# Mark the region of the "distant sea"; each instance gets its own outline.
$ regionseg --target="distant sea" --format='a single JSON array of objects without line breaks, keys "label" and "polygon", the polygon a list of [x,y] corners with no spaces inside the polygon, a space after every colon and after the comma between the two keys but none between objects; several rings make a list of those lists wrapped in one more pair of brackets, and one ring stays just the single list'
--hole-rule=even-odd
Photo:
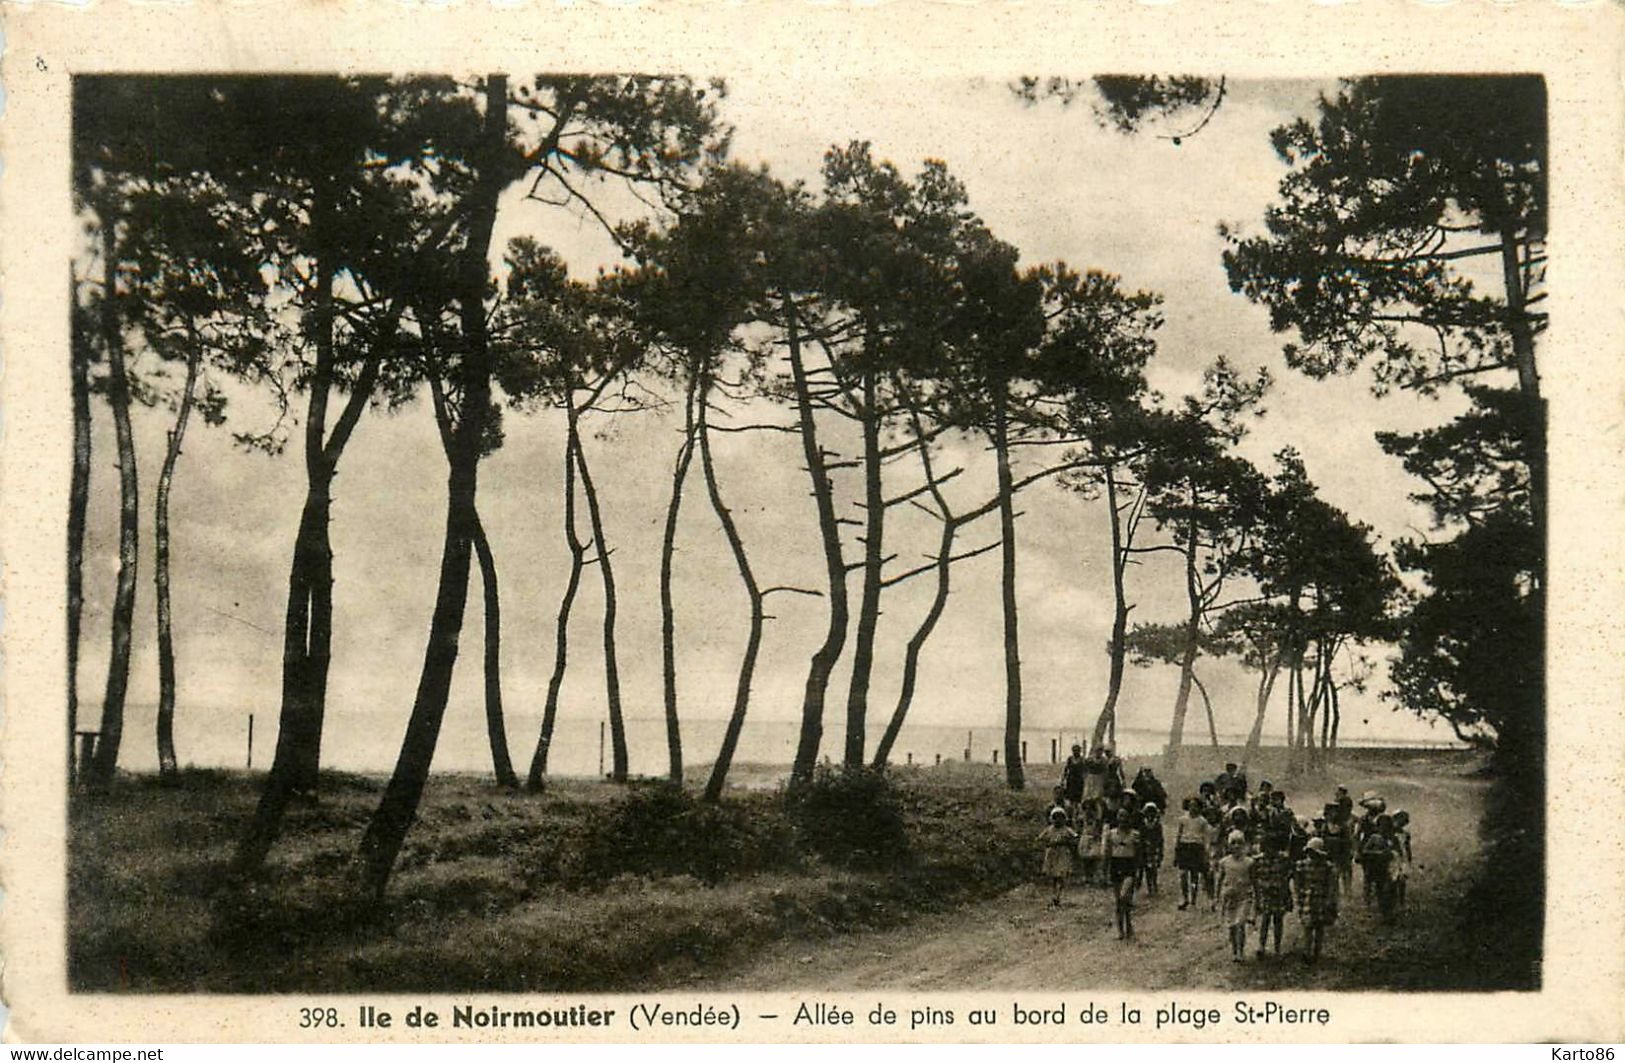
[{"label": "distant sea", "polygon": [[[333,709],[328,712],[323,743],[323,766],[368,774],[391,771],[405,730],[407,713]],[[178,707],[175,722],[177,752],[183,766],[242,768],[248,764],[249,716],[244,711]],[[919,722],[905,725],[893,750],[894,763],[934,764],[938,759],[990,762],[996,750],[1003,760],[1003,729]],[[591,716],[561,709],[551,746],[550,774],[591,778],[610,766],[610,736],[601,706]],[[439,772],[479,773],[491,770],[491,758],[481,705],[454,704],[447,714],[433,766]],[[799,721],[747,717],[734,763],[789,768],[799,737]],[[668,760],[664,718],[640,713],[625,720],[629,766],[634,775],[665,775]],[[132,705],[126,711],[120,766],[133,771],[155,771],[154,706]],[[1032,726],[1022,730],[1028,764],[1049,764],[1054,754],[1063,760],[1074,741],[1087,746],[1086,730]],[[685,766],[697,769],[714,761],[726,723],[721,718],[682,720]],[[536,713],[512,712],[507,721],[510,755],[521,776],[527,769],[540,728]],[[1117,751],[1130,761],[1160,754],[1169,739],[1166,729],[1119,728]],[[1423,750],[1462,748],[1459,743],[1343,734],[1339,744],[1350,747],[1375,746]],[[275,748],[277,720],[274,712],[254,717],[253,768],[268,768]],[[839,704],[830,704],[820,754],[839,762],[844,744],[844,718]],[[1202,718],[1194,713],[1183,740],[1190,746],[1211,742]],[[886,723],[882,713],[867,732],[866,753],[871,756]],[[1222,745],[1245,744],[1245,732],[1219,732]],[[1265,744],[1280,744],[1285,736],[1265,731]],[[100,713],[82,708],[82,720],[96,721]]]}]

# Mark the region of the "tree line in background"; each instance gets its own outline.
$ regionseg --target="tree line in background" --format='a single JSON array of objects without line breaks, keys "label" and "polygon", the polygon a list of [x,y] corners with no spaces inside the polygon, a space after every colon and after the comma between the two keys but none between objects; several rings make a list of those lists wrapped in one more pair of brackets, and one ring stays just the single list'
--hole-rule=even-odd
[{"label": "tree line in background", "polygon": [[[1162,297],[1060,262],[1030,268],[969,209],[964,186],[938,161],[909,176],[859,142],[831,148],[815,189],[728,161],[722,85],[674,77],[479,78],[82,77],[75,80],[74,187],[88,233],[75,273],[71,361],[75,447],[68,527],[68,729],[73,773],[92,395],[112,413],[119,474],[118,568],[99,738],[82,783],[103,791],[118,766],[138,571],[139,484],[130,409],[160,403],[174,412],[155,495],[160,772],[176,771],[169,503],[189,422],[223,423],[231,387],[272,395],[277,424],[234,436],[242,446],[303,454],[306,490],[289,564],[278,741],[259,806],[237,853],[245,873],[264,864],[291,802],[316,792],[333,632],[332,486],[353,431],[371,407],[399,408],[427,395],[446,461],[447,505],[437,589],[420,678],[398,762],[361,845],[361,881],[381,893],[417,809],[444,715],[475,567],[483,590],[485,710],[496,781],[520,787],[503,716],[498,565],[478,512],[480,462],[503,445],[503,418],[548,409],[563,413],[561,518],[568,551],[551,678],[524,785],[544,789],[576,593],[591,567],[603,583],[602,645],[614,780],[630,775],[620,701],[614,563],[586,425],[643,408],[680,410],[660,559],[663,699],[671,780],[685,779],[673,581],[680,508],[700,489],[738,576],[745,637],[730,714],[704,792],[720,798],[750,703],[757,658],[775,594],[818,597],[828,625],[807,666],[792,786],[811,778],[831,701],[844,704],[841,763],[883,769],[910,710],[923,648],[947,606],[955,563],[998,551],[1006,695],[1004,762],[1010,786],[1023,786],[1017,496],[1046,481],[1105,504],[1114,595],[1109,681],[1092,733],[1111,737],[1126,662],[1179,669],[1167,752],[1177,756],[1195,693],[1217,742],[1201,664],[1230,655],[1258,674],[1253,749],[1282,676],[1293,760],[1311,766],[1337,746],[1340,687],[1368,677],[1358,646],[1397,642],[1393,698],[1526,765],[1539,763],[1545,459],[1534,345],[1544,323],[1544,86],[1526,78],[1379,78],[1350,81],[1274,139],[1290,170],[1258,237],[1230,231],[1224,263],[1236,291],[1268,307],[1292,368],[1320,376],[1372,362],[1377,390],[1462,388],[1470,409],[1438,429],[1378,438],[1421,484],[1436,536],[1379,551],[1372,531],[1322,499],[1291,448],[1260,470],[1236,451],[1271,382],[1215,360],[1197,393],[1170,402],[1147,386]],[[772,584],[752,557],[712,453],[717,433],[781,432],[799,443],[825,576],[817,587]],[[1225,82],[1191,78],[1022,81],[1012,88],[1034,106],[1085,98],[1122,131],[1183,122],[1174,142],[1202,132],[1225,97]],[[585,283],[534,238],[514,239],[495,278],[490,265],[499,199],[515,188],[536,205],[594,216],[616,240],[626,264]],[[935,580],[929,608],[905,644],[898,700],[882,718],[869,701],[884,594],[914,578]],[[1170,622],[1130,624],[1134,566],[1157,552],[1179,558],[1189,609]],[[995,489],[976,503],[950,502],[947,441],[975,439],[992,455]],[[927,513],[941,532],[924,565],[903,566],[891,517],[902,506]],[[614,220],[600,191],[622,183],[650,208],[639,220]],[[851,663],[844,697],[830,682],[843,654]]]}]

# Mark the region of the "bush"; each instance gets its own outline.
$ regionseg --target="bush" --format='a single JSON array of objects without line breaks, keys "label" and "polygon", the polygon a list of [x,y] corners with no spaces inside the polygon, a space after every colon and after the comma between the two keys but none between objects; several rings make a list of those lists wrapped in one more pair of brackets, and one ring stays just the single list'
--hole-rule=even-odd
[{"label": "bush", "polygon": [[621,875],[687,876],[711,885],[728,876],[794,864],[790,834],[778,811],[767,804],[753,810],[731,802],[709,803],[698,801],[688,791],[667,782],[634,789],[625,799],[598,814],[584,842],[579,868],[581,877],[600,884]]},{"label": "bush", "polygon": [[900,794],[883,773],[861,767],[835,769],[821,766],[811,780],[786,792],[786,809],[806,845],[828,863],[861,870],[894,866],[906,862],[910,853]]}]

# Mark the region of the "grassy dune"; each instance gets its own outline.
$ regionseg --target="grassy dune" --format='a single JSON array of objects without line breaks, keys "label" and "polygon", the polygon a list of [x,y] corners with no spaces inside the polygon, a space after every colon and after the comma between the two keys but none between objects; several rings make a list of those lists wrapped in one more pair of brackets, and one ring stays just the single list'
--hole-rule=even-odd
[{"label": "grassy dune", "polygon": [[[350,862],[383,780],[350,776],[329,777],[320,803],[296,809],[265,873],[246,883],[228,874],[231,849],[252,811],[260,779],[236,773],[195,772],[168,786],[151,777],[127,777],[107,796],[76,801],[70,813],[69,972],[75,990],[173,992],[625,990],[698,983],[746,970],[762,948],[786,941],[805,952],[851,939],[852,932],[895,927],[1024,888],[1037,876],[1036,837],[1048,791],[1048,766],[1035,766],[1030,791],[1011,794],[992,766],[956,764],[896,772],[902,837],[859,859],[831,847],[773,791],[738,792],[714,810],[671,799],[650,788],[564,781],[540,796],[504,792],[477,778],[435,777],[384,904],[357,898]],[[1479,868],[1477,820],[1486,784],[1462,780],[1460,759],[1412,757],[1388,767],[1383,784],[1418,816],[1420,854],[1452,882],[1448,896],[1465,895]],[[1434,952],[1457,939],[1456,908],[1445,899],[1408,940]],[[1471,988],[1486,972],[1446,960],[1421,981]],[[1375,983],[1420,988],[1413,955],[1372,973]],[[1176,799],[1194,780],[1166,779]],[[1189,985],[1209,984],[1192,970]]]}]

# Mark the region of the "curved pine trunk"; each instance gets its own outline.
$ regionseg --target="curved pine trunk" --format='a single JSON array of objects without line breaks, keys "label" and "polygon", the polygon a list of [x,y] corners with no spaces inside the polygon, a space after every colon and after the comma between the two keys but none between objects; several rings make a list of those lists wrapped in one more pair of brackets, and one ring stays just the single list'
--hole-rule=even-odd
[{"label": "curved pine trunk", "polygon": [[131,654],[138,559],[139,491],[133,431],[130,416],[130,396],[122,333],[118,315],[116,221],[103,222],[104,296],[102,304],[102,329],[108,357],[107,394],[114,418],[120,486],[118,570],[111,625],[111,651],[102,710],[101,726],[89,782],[97,790],[109,786],[115,774],[120,747]]},{"label": "curved pine trunk", "polygon": [[617,602],[615,582],[598,499],[578,434],[575,455],[583,493],[587,506],[604,593],[603,639],[607,704],[611,736],[612,756],[611,778],[616,782],[625,782],[628,777],[628,758],[621,702],[616,639]]},{"label": "curved pine trunk", "polygon": [[811,780],[816,764],[823,730],[823,717],[830,676],[844,648],[849,616],[845,564],[834,507],[832,484],[817,435],[810,390],[802,358],[797,316],[787,300],[787,345],[797,403],[803,453],[815,500],[829,590],[829,619],[824,639],[811,660],[805,687],[799,738],[792,770],[792,784]]},{"label": "curved pine trunk", "polygon": [[565,536],[571,559],[569,572],[557,616],[554,664],[548,685],[540,734],[529,768],[526,785],[531,791],[540,791],[545,788],[551,742],[555,726],[560,694],[567,667],[569,621],[583,570],[586,547],[580,540],[575,529],[575,435],[572,428],[567,437],[565,455],[564,504],[563,508]]},{"label": "curved pine trunk", "polygon": [[459,277],[459,305],[465,349],[461,360],[462,410],[448,477],[448,500],[440,578],[419,685],[396,767],[360,845],[362,887],[374,897],[382,897],[408,829],[414,820],[433,758],[450,690],[469,585],[472,540],[475,534],[478,470],[491,385],[484,295],[490,276],[488,253],[503,181],[503,159],[507,125],[507,83],[505,75],[489,75],[485,82],[486,107],[478,154],[478,179],[469,194],[468,235]]},{"label": "curved pine trunk", "polygon": [[360,849],[361,879],[365,891],[376,898],[382,895],[407,832],[414,819],[436,747],[458,651],[458,638],[466,606],[471,564],[472,513],[475,494],[473,463],[462,459],[448,482],[448,508],[439,581],[422,671],[402,747],[388,785],[364,835]]},{"label": "curved pine trunk", "polygon": [[1210,733],[1210,743],[1213,748],[1218,748],[1220,743],[1217,736],[1215,716],[1209,695],[1199,677],[1192,671],[1192,682],[1202,699],[1204,705],[1206,718]]},{"label": "curved pine trunk", "polygon": [[517,789],[519,781],[512,765],[506,732],[502,694],[501,667],[501,613],[498,575],[493,553],[481,521],[476,510],[472,520],[473,534],[472,541],[482,578],[485,640],[483,664],[484,698],[489,745],[491,750],[494,775],[499,786]]},{"label": "curved pine trunk", "polygon": [[67,591],[66,595],[67,675],[67,766],[70,786],[77,781],[78,680],[83,601],[83,557],[89,495],[92,446],[90,388],[90,338],[84,334],[84,323],[76,316],[70,343],[70,369],[73,433],[67,532]]},{"label": "curved pine trunk", "polygon": [[876,748],[871,765],[877,770],[885,767],[911,707],[917,683],[920,659],[924,646],[944,611],[950,592],[950,559],[957,528],[955,520],[948,519],[943,522],[936,567],[936,590],[930,607],[906,647],[901,685],[897,704]]},{"label": "curved pine trunk", "polygon": [[883,545],[885,507],[881,464],[880,423],[876,377],[872,370],[865,370],[862,380],[862,405],[863,467],[865,479],[865,521],[863,579],[846,709],[846,727],[843,764],[848,767],[861,767],[865,760],[867,703],[879,617],[884,564]]},{"label": "curved pine trunk", "polygon": [[683,781],[683,760],[676,674],[675,615],[673,580],[675,544],[683,490],[694,449],[695,418],[694,399],[698,378],[697,374],[690,378],[685,401],[685,420],[683,441],[677,455],[662,541],[660,581],[662,629],[662,657],[663,691],[669,760],[669,779],[680,786]]},{"label": "curved pine trunk", "polygon": [[1006,385],[1001,381],[994,395],[995,432],[993,441],[996,454],[1001,532],[1002,591],[1006,685],[1006,715],[1004,741],[1007,786],[1014,790],[1024,789],[1024,768],[1020,756],[1020,740],[1022,717],[1022,697],[1016,592],[1016,546],[1014,520],[1012,479],[1009,458]]},{"label": "curved pine trunk", "polygon": [[188,355],[187,370],[174,426],[168,434],[166,451],[155,493],[155,584],[159,679],[159,700],[156,723],[156,739],[160,776],[172,776],[178,769],[173,732],[177,686],[172,625],[169,502],[175,468],[181,453],[201,364],[201,349],[195,341]]},{"label": "curved pine trunk", "polygon": [[763,596],[751,568],[740,533],[720,493],[707,430],[706,409],[709,388],[702,384],[698,398],[697,434],[702,468],[709,498],[729,544],[749,605],[749,631],[738,674],[734,703],[718,754],[704,792],[704,800],[714,802],[721,797],[747,712],[754,670],[761,642],[764,621]]}]

